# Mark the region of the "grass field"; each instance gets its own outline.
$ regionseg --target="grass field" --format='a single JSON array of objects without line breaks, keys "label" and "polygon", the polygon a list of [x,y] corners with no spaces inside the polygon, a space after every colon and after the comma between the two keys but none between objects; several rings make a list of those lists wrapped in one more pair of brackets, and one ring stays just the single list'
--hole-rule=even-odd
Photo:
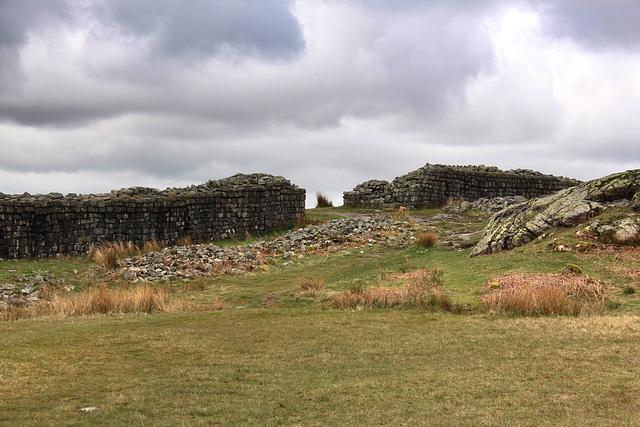
[{"label": "grass field", "polygon": [[[545,241],[496,255],[468,258],[469,250],[451,251],[443,241],[434,247],[405,249],[379,245],[301,259],[285,267],[280,261],[261,272],[162,285],[173,299],[193,307],[187,311],[69,316],[59,315],[0,322],[0,425],[538,425],[638,425],[637,410],[640,400],[640,362],[637,351],[640,340],[639,295],[623,289],[637,286],[640,263],[637,250],[616,248],[579,253],[554,252]],[[489,281],[510,273],[556,273],[571,263],[606,284],[609,302],[603,315],[571,317],[529,317],[487,313],[481,300]],[[399,287],[403,285],[389,280],[423,269],[441,269],[444,289],[451,300],[468,308],[463,314],[413,309],[334,309],[329,302],[331,296],[349,290],[384,284]],[[18,275],[48,271],[81,293],[101,284],[114,282],[81,257],[58,260],[0,261],[0,279],[3,283]],[[439,224],[433,231],[441,235],[465,230],[462,224]],[[336,208],[315,215],[330,219],[342,211]],[[477,229],[483,218],[470,218],[467,228]],[[554,238],[570,242],[571,230]],[[319,285],[312,293],[304,286],[310,283]]]}]

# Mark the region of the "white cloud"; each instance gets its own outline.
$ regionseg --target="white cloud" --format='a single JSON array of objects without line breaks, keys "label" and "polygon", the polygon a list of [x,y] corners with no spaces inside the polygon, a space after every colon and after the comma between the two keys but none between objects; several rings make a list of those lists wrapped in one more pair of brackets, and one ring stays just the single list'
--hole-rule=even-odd
[{"label": "white cloud", "polygon": [[[42,8],[41,14],[21,14],[17,24],[0,33],[0,54],[20,58],[0,65],[0,73],[11,85],[0,92],[0,192],[47,191],[74,192],[99,191],[133,185],[176,186],[220,178],[240,172],[265,172],[282,175],[308,190],[310,196],[320,190],[338,202],[340,193],[367,179],[391,179],[428,163],[485,164],[507,168],[523,168],[587,179],[640,164],[640,126],[635,118],[640,101],[640,53],[631,42],[635,36],[613,31],[611,14],[599,25],[589,28],[584,20],[595,15],[596,3],[590,2],[589,14],[577,12],[573,6],[554,7],[536,0],[524,1],[497,0],[470,7],[468,2],[431,1],[379,2],[325,0],[273,1],[265,3],[266,19],[254,14],[234,18],[234,28],[206,29],[195,8],[175,13],[173,0],[154,2],[88,1],[57,14],[53,13],[40,2],[29,0],[31,8]],[[251,28],[259,21],[266,29],[282,23],[282,31],[265,41]],[[558,33],[557,24],[569,16],[577,27]],[[133,7],[153,8],[149,15],[133,14]],[[599,30],[610,44],[594,43]],[[0,22],[7,22],[6,10],[0,7]],[[189,44],[206,39],[207,43],[191,48]],[[218,2],[202,14],[215,13]]]}]

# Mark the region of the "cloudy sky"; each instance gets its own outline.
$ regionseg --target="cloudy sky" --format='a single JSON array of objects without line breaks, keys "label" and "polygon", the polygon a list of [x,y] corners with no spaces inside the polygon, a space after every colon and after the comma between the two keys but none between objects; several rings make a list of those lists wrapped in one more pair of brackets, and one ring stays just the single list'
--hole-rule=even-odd
[{"label": "cloudy sky", "polygon": [[197,184],[239,173],[264,172],[283,176],[307,190],[309,197],[320,190],[340,205],[342,192],[367,179],[391,179],[429,163],[494,165],[504,169],[524,168],[587,180],[640,166],[640,2],[633,0],[488,0],[477,2],[458,0],[0,0],[0,193],[97,192],[138,185],[162,188]]}]

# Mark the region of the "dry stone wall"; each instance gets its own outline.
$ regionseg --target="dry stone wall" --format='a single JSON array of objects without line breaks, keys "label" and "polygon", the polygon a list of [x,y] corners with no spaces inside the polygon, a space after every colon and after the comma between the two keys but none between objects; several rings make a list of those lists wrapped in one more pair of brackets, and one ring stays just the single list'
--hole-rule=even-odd
[{"label": "dry stone wall", "polygon": [[395,207],[402,206],[416,208],[431,206],[442,206],[452,199],[463,199],[471,201],[486,198],[522,196],[526,198],[537,197],[579,184],[580,181],[562,177],[558,177],[528,170],[517,170],[503,171],[495,167],[475,166],[452,166],[428,164],[422,168],[400,177],[391,182],[379,180],[368,181],[358,185],[352,191],[344,192],[343,200],[345,206],[358,207]]},{"label": "dry stone wall", "polygon": [[151,188],[135,187],[113,191],[109,194],[83,195],[50,193],[46,195],[7,195],[0,193],[0,258],[26,258],[45,257],[60,254],[85,254],[92,245],[112,240],[131,241],[137,244],[154,239],[163,240],[172,245],[181,237],[211,240],[225,239],[247,234],[264,234],[284,225],[305,211],[305,192],[282,177],[261,174],[239,175],[186,188],[159,190]]}]

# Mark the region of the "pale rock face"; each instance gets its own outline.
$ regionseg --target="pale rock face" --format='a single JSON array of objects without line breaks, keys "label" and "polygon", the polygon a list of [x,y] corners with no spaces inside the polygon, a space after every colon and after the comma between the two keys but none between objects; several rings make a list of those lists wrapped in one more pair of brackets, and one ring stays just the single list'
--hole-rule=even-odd
[{"label": "pale rock face", "polygon": [[620,221],[618,228],[614,235],[614,241],[619,244],[637,244],[640,240],[640,223],[630,218],[627,218]]},{"label": "pale rock face", "polygon": [[[556,193],[506,208],[495,215],[490,221],[483,234],[483,238],[473,250],[471,256],[475,256],[510,249],[525,244],[554,227],[571,227],[583,224],[606,210],[608,205],[636,207],[639,203],[640,169],[637,169],[605,177],[562,190]],[[640,230],[638,223],[632,219],[614,225],[614,236],[612,240],[617,243],[632,244],[639,242]]]}]

